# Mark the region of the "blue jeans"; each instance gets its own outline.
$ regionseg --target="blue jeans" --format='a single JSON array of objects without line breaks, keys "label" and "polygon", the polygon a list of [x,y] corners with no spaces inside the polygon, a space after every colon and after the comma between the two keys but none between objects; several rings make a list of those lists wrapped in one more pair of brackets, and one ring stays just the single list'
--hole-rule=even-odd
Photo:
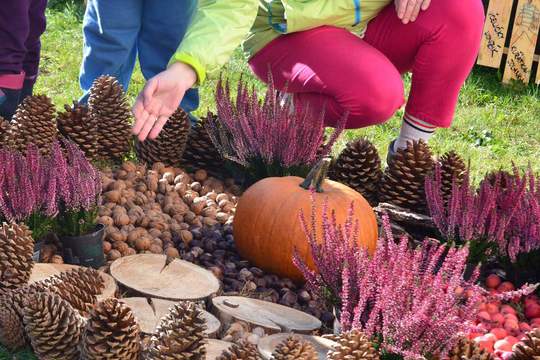
[{"label": "blue jeans", "polygon": [[[83,59],[80,74],[80,84],[84,94],[80,100],[83,104],[87,101],[92,82],[101,75],[110,75],[115,76],[127,91],[138,54],[141,68],[143,75],[147,80],[165,69],[170,59],[179,45],[197,7],[198,0],[88,0],[83,23],[83,34],[84,38]],[[199,98],[197,89],[191,89],[186,94],[181,104],[182,108],[189,113],[199,106]]]}]

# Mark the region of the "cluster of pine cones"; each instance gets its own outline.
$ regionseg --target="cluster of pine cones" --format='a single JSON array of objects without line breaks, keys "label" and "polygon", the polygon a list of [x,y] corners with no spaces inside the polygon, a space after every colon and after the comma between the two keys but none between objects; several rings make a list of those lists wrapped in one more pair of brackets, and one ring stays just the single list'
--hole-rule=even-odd
[{"label": "cluster of pine cones", "polygon": [[[348,143],[333,165],[331,173],[331,178],[344,184],[361,193],[372,206],[376,206],[380,202],[386,202],[424,214],[427,210],[424,186],[426,176],[433,171],[435,164],[432,153],[425,141],[410,142],[406,148],[398,150],[383,172],[379,154],[375,146],[368,139],[360,138]],[[466,171],[465,161],[455,152],[451,151],[442,156],[439,160],[442,175],[443,193],[446,200],[450,195],[454,176],[459,184],[462,181]]]},{"label": "cluster of pine cones", "polygon": [[115,160],[122,159],[131,149],[131,112],[124,91],[115,78],[108,76],[103,76],[95,80],[92,87],[88,106],[79,104],[75,101],[73,106],[65,105],[65,111],[57,114],[49,97],[42,95],[28,96],[18,108],[10,124],[4,120],[0,120],[0,140],[9,147],[24,152],[29,143],[36,144],[45,155],[49,152],[51,144],[60,137],[66,138],[77,144],[91,160]]}]

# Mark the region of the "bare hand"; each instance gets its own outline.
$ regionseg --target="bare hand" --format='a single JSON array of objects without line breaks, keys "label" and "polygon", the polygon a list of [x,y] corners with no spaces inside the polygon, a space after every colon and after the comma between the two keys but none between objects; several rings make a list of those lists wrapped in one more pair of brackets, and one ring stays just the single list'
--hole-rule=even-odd
[{"label": "bare hand", "polygon": [[405,25],[410,22],[414,22],[417,18],[421,10],[423,11],[427,10],[430,5],[431,0],[395,0],[395,5],[398,16],[402,21]]},{"label": "bare hand", "polygon": [[135,118],[135,123],[133,129],[133,133],[138,136],[139,140],[143,141],[148,137],[153,140],[157,137],[170,116],[176,111],[187,90],[191,88],[196,82],[197,76],[195,72],[190,66],[183,63],[176,63],[171,65],[168,69],[160,73],[149,80],[137,98],[133,110]]}]

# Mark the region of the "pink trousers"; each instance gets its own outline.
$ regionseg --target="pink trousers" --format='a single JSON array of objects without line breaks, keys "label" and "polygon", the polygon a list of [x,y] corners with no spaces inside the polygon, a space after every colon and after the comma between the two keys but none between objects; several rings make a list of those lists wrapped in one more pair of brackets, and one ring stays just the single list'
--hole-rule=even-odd
[{"label": "pink trousers", "polygon": [[404,87],[401,74],[412,71],[412,83],[405,111],[412,116],[438,127],[449,127],[452,121],[460,90],[474,63],[479,49],[484,19],[484,13],[481,0],[433,0],[429,8],[420,14],[415,22],[404,25],[397,16],[393,3],[370,22],[363,40],[346,30],[330,26],[325,26],[301,32],[284,35],[274,40],[252,57],[249,63],[255,74],[264,81],[268,81],[269,69],[277,89],[293,93],[295,103],[306,104],[317,111],[325,111],[327,125],[332,126],[345,112],[349,113],[347,128],[358,128],[385,122],[404,104]]}]

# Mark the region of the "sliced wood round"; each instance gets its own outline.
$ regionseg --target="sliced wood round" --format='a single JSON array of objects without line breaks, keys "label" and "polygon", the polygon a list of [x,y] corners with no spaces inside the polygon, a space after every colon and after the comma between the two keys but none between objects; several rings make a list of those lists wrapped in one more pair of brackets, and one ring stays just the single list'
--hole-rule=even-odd
[{"label": "sliced wood round", "polygon": [[279,344],[285,340],[290,336],[297,336],[301,337],[305,341],[311,343],[317,352],[319,359],[323,360],[326,359],[328,351],[336,344],[334,341],[317,336],[287,333],[278,333],[261,338],[258,344],[258,348],[259,352],[263,357],[265,359],[271,359],[271,355]]},{"label": "sliced wood round", "polygon": [[[65,264],[40,263],[36,263],[33,268],[30,278],[29,283],[37,282],[66,271],[74,269],[80,266]],[[98,296],[98,300],[106,299],[107,298],[116,297],[118,289],[117,283],[110,275],[101,271],[99,272],[102,277],[104,281],[105,287],[102,293]]]},{"label": "sliced wood round", "polygon": [[213,339],[209,339],[206,346],[206,360],[214,360],[218,358],[222,353],[223,351],[227,350],[233,345],[232,343],[220,340]]},{"label": "sliced wood round", "polygon": [[165,255],[149,254],[139,254],[120,258],[110,265],[111,274],[117,282],[141,294],[154,298],[158,298],[175,301],[186,300],[199,300],[204,299],[218,291],[220,287],[219,281],[210,271],[186,261],[175,259],[169,262]]},{"label": "sliced wood round", "polygon": [[[169,309],[174,306],[175,302],[156,298],[131,297],[119,299],[130,307],[141,328],[142,332],[149,335],[154,334],[157,327],[161,319],[169,313]],[[209,337],[215,337],[221,326],[221,324],[217,318],[209,312],[202,310],[207,326],[206,334],[207,333]]]},{"label": "sliced wood round", "polygon": [[235,296],[220,296],[212,299],[213,306],[217,309],[220,317],[223,322],[230,322],[231,319],[235,319],[245,321],[254,326],[259,326],[270,330],[273,332],[295,332],[306,333],[320,328],[322,324],[319,319],[311,315],[289,307],[265,301],[243,297]]}]

